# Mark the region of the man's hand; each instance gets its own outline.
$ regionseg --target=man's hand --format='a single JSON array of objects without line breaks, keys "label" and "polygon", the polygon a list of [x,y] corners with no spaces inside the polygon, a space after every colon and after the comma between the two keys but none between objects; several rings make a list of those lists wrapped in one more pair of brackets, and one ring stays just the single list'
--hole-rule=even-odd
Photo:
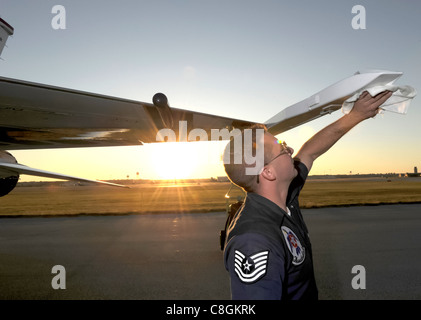
[{"label": "man's hand", "polygon": [[391,97],[392,93],[391,91],[385,91],[380,93],[373,97],[366,91],[360,95],[359,99],[355,102],[353,107],[349,115],[355,118],[357,122],[376,116],[379,111],[379,107],[388,99]]}]

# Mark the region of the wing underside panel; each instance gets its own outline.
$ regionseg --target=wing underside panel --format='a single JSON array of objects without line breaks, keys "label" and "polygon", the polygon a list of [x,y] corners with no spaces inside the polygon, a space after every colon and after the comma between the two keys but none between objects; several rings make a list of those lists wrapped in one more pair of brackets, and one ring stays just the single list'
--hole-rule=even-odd
[{"label": "wing underside panel", "polygon": [[159,130],[169,127],[167,116],[171,118],[171,127],[178,138],[180,121],[187,121],[189,130],[196,128],[202,129],[210,134],[211,129],[227,128],[231,130],[235,126],[248,126],[251,122],[208,114],[173,108],[168,110],[169,114],[164,114],[161,109],[152,104],[84,92],[4,78],[0,78],[0,150],[42,149],[50,148],[93,147],[139,145],[143,143],[157,142],[157,134]]}]

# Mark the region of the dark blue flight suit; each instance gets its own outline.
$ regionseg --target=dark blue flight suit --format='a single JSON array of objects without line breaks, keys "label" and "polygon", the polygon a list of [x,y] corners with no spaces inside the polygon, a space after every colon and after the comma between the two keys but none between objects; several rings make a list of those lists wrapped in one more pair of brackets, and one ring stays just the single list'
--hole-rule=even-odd
[{"label": "dark blue flight suit", "polygon": [[266,299],[277,300],[318,299],[318,294],[314,274],[312,252],[308,231],[299,208],[298,197],[308,175],[308,170],[305,165],[299,162],[294,162],[298,173],[297,177],[292,181],[288,191],[287,206],[291,213],[291,217],[277,205],[271,201],[255,193],[248,193],[244,204],[237,212],[229,228],[224,254],[225,266],[230,274],[232,299]]}]

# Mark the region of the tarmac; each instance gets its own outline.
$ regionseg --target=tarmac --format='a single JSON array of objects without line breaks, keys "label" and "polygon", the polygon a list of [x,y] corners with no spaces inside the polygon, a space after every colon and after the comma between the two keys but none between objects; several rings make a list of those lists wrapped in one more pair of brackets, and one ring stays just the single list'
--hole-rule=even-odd
[{"label": "tarmac", "polygon": [[[60,299],[95,300],[99,299],[162,300],[230,300],[229,278],[223,264],[223,254],[219,247],[219,231],[224,227],[226,216],[224,212],[216,213],[62,217],[42,218],[0,218],[0,300],[41,300]],[[310,232],[320,300],[334,300],[421,299],[421,204],[403,205],[393,205],[307,209],[302,211]],[[365,275],[365,289],[354,289],[353,284],[358,276],[361,285],[361,275]],[[59,271],[52,272],[54,266],[63,266]],[[358,270],[353,272],[353,266],[361,266]],[[58,284],[66,289],[54,289]]]}]

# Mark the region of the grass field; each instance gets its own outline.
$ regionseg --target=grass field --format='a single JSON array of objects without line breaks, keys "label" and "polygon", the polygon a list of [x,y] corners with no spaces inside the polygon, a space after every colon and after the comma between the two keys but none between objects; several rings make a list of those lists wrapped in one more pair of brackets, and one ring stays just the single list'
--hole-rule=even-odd
[{"label": "grass field", "polygon": [[[0,216],[29,216],[70,215],[90,214],[95,215],[191,212],[202,213],[213,211],[225,211],[228,200],[224,197],[230,186],[228,182],[200,182],[200,183],[168,184],[133,184],[130,189],[115,188],[104,186],[72,186],[58,183],[36,187],[18,187],[5,197],[0,198]],[[368,205],[402,203],[414,203],[421,202],[421,178],[396,178],[388,182],[384,179],[346,179],[308,180],[300,196],[301,208],[309,208],[331,206]],[[238,196],[244,195],[239,189],[235,188],[230,193],[231,197],[230,202],[234,202]]]}]

